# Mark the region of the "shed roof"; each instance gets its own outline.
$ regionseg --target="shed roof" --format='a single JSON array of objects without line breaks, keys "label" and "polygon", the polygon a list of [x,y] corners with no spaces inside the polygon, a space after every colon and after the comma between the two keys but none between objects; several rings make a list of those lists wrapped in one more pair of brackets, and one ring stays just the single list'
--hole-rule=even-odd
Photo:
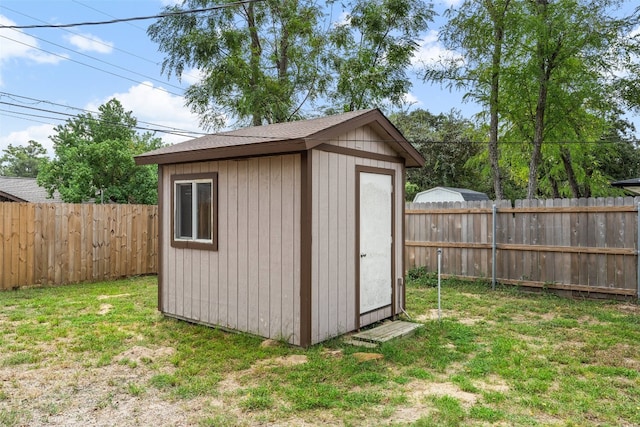
[{"label": "shed roof", "polygon": [[136,156],[135,160],[138,165],[179,163],[284,153],[308,150],[327,142],[334,137],[361,126],[369,125],[404,159],[407,167],[419,167],[424,165],[424,158],[404,137],[390,121],[377,109],[370,109],[306,120],[251,127],[208,135],[170,146],[164,147]]},{"label": "shed roof", "polygon": [[17,202],[44,203],[61,202],[59,196],[56,192],[53,198],[47,198],[47,191],[38,185],[35,178],[11,177],[0,176],[0,199],[6,199],[10,201]]},{"label": "shed roof", "polygon": [[436,191],[440,190],[444,190],[447,192],[455,192],[460,194],[465,201],[472,201],[489,200],[489,197],[484,193],[468,189],[451,187],[438,186],[424,191],[417,194],[414,199],[415,200],[422,194],[427,194]]},{"label": "shed roof", "polygon": [[640,194],[640,178],[634,178],[630,179],[612,182],[611,185],[615,187],[620,187],[634,194]]}]

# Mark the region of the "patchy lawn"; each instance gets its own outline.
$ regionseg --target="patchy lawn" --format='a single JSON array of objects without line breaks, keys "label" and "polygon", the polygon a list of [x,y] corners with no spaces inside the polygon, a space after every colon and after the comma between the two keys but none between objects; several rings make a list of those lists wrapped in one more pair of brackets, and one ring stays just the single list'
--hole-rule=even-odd
[{"label": "patchy lawn", "polygon": [[[408,312],[425,326],[414,335],[372,350],[349,346],[338,339],[304,350],[280,344],[263,348],[261,338],[223,332],[162,317],[156,310],[156,279],[149,277],[113,282],[15,291],[0,293],[0,425],[128,426],[135,425],[317,425],[516,426],[551,425],[574,426],[587,425],[640,426],[640,309],[636,304],[569,300],[547,295],[528,295],[506,287],[493,292],[488,284],[443,281],[443,320],[438,322],[434,278],[414,275],[407,292]],[[380,352],[384,359],[359,362],[354,352]]]}]

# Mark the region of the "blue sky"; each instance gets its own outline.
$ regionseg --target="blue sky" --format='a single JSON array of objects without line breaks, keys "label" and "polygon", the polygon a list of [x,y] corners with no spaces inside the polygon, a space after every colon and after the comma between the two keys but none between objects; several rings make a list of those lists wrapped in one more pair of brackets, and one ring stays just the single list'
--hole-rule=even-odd
[{"label": "blue sky", "polygon": [[[0,29],[0,152],[9,144],[21,145],[32,139],[42,143],[52,155],[50,136],[55,125],[63,123],[67,117],[52,113],[48,110],[74,115],[80,112],[64,106],[96,111],[98,106],[115,97],[138,119],[140,126],[156,129],[177,129],[203,133],[197,118],[184,107],[183,91],[197,76],[196,71],[184,77],[182,83],[161,74],[162,54],[146,34],[146,29],[154,20],[144,20],[117,24],[75,27],[66,29]],[[154,15],[160,13],[163,7],[176,0],[0,0],[0,25],[60,24]],[[452,93],[436,85],[426,84],[416,80],[412,89],[405,97],[415,106],[437,113],[460,109],[467,118],[480,110],[474,104],[462,104],[462,93]],[[438,18],[423,36],[416,61],[427,61],[445,53],[437,40],[437,29],[443,18]],[[157,133],[167,144],[188,140],[189,136]],[[440,12],[460,0],[434,2],[436,11]]]}]

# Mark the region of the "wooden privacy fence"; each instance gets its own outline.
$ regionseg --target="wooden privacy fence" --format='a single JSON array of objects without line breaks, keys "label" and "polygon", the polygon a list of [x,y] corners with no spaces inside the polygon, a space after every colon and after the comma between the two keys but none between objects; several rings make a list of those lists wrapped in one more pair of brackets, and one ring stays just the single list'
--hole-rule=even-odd
[{"label": "wooden privacy fence", "polygon": [[135,205],[60,204],[0,203],[0,291],[23,286],[46,285],[104,280],[127,276],[156,273],[158,248],[157,206]]},{"label": "wooden privacy fence", "polygon": [[572,291],[630,296],[638,296],[638,204],[640,198],[620,198],[561,199],[549,200],[517,200],[513,208],[510,201],[457,202],[453,203],[408,203],[406,207],[405,226],[406,233],[405,252],[408,268],[424,267],[429,271],[437,271],[437,249],[442,247],[441,262],[443,274],[456,276],[488,279],[503,283]]}]

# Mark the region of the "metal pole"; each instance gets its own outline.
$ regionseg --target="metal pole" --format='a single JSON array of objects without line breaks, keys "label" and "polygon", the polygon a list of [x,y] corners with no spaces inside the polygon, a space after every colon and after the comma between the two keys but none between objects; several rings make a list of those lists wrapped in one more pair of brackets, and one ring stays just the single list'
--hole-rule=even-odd
[{"label": "metal pole", "polygon": [[637,298],[640,303],[640,203],[638,203],[637,229],[636,251],[637,259]]},{"label": "metal pole", "polygon": [[442,249],[438,247],[437,251],[438,271],[438,284],[437,282],[438,290],[438,317],[439,323],[441,320],[441,261]]},{"label": "metal pole", "polygon": [[496,267],[497,245],[496,231],[497,227],[497,208],[496,204],[493,204],[492,211],[492,244],[492,290],[495,290],[496,280]]}]

